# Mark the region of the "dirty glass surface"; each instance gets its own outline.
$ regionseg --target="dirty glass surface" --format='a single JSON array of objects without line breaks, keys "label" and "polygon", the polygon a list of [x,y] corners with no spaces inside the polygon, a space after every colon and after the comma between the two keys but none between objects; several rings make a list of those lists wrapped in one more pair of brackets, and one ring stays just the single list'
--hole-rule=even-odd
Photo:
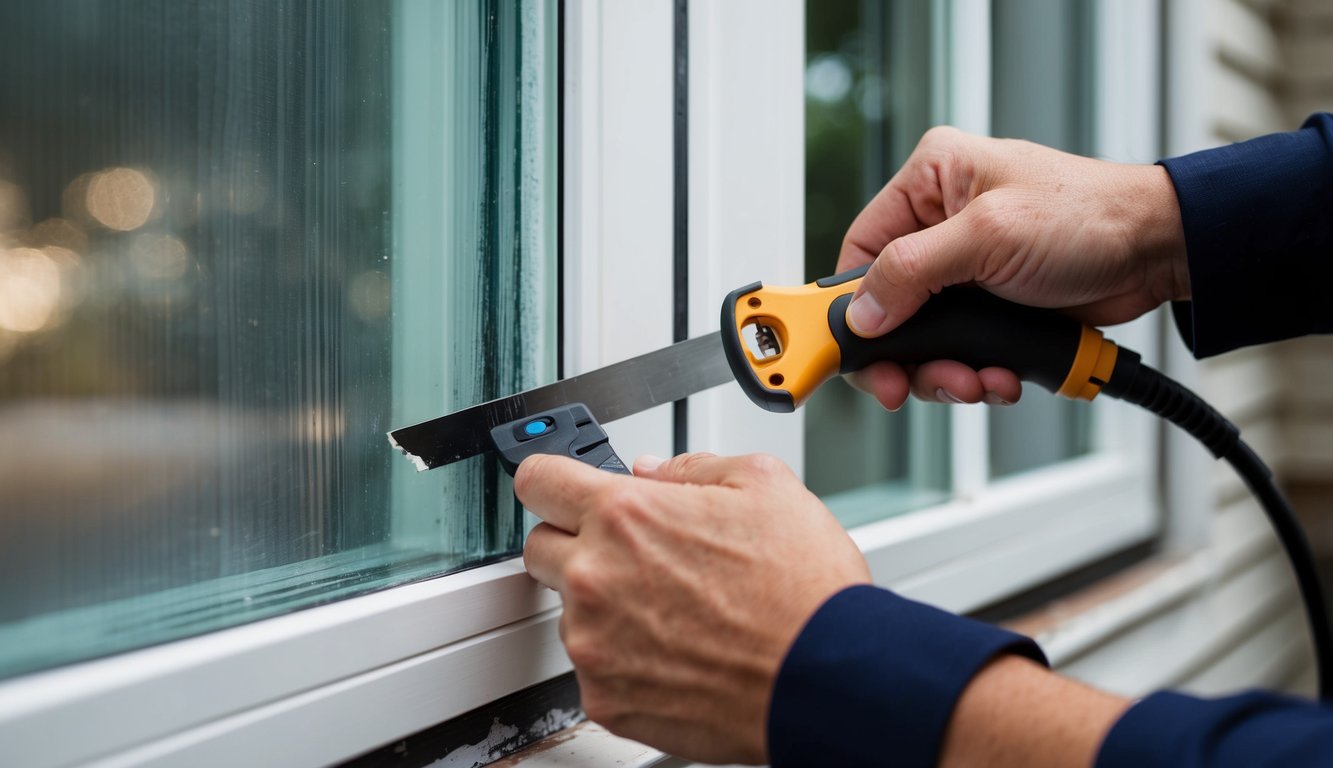
[{"label": "dirty glass surface", "polygon": [[[1042,0],[995,0],[992,4],[992,132],[995,136],[1027,139],[1075,153],[1092,153],[1092,54],[1095,38],[1091,29],[1091,4],[1085,1],[1052,4]],[[1004,477],[1088,453],[1092,448],[1092,411],[1087,403],[1061,399],[1036,386],[1027,385],[1020,401],[1013,406],[989,409],[989,462],[991,477]]]},{"label": "dirty glass surface", "polygon": [[[888,2],[868,1],[806,4],[806,279],[813,280],[833,273],[844,233],[856,215],[901,165],[922,134],[936,120],[932,56],[932,4],[907,0]],[[945,406],[912,401],[897,413],[887,413],[876,401],[838,379],[821,387],[804,408],[806,440],[805,480],[846,526],[853,526],[937,502],[947,496],[949,471],[948,412]]]},{"label": "dirty glass surface", "polygon": [[386,443],[385,431],[554,377],[555,4],[538,0],[275,2],[264,0],[51,1],[0,5],[0,352],[0,678],[184,637],[467,567],[517,552],[524,524],[502,472],[486,457],[420,475]]}]

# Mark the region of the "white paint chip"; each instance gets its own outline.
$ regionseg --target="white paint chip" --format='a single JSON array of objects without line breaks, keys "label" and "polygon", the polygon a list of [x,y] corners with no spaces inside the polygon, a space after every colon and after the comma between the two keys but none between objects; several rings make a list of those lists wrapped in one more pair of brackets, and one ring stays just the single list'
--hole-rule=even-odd
[{"label": "white paint chip", "polygon": [[398,451],[410,460],[419,472],[425,471],[429,469],[425,462],[418,456],[408,451],[398,444],[391,433],[385,433],[392,447]]}]

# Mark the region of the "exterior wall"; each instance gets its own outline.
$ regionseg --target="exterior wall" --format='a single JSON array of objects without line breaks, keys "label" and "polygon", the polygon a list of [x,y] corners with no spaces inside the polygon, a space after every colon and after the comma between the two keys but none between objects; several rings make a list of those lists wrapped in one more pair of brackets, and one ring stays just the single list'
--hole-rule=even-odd
[{"label": "exterior wall", "polygon": [[[1062,620],[1058,606],[1018,623],[1034,630],[1060,670],[1102,686],[1136,696],[1168,685],[1208,695],[1258,686],[1312,694],[1315,687],[1306,623],[1291,573],[1263,514],[1229,467],[1190,455],[1191,447],[1167,469],[1177,483],[1208,486],[1207,504],[1196,541],[1168,539],[1171,551],[1145,566],[1096,587],[1101,596]],[[1324,0],[1167,0],[1169,46],[1180,46],[1197,60],[1182,64],[1193,73],[1167,90],[1168,155],[1297,127],[1310,112],[1333,109],[1333,5]],[[1239,425],[1246,440],[1274,467],[1304,518],[1316,547],[1329,559],[1328,575],[1333,575],[1333,481],[1333,392],[1325,383],[1333,378],[1333,338],[1308,338],[1226,354],[1176,371]],[[1167,344],[1179,344],[1170,328]]]}]

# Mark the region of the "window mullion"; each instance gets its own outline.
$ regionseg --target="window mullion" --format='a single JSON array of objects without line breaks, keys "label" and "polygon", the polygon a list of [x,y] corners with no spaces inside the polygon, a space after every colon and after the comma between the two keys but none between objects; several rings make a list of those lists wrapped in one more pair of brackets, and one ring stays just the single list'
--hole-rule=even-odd
[{"label": "window mullion", "polygon": [[[771,285],[798,285],[803,281],[804,130],[803,111],[804,5],[798,0],[738,0],[738,2],[690,4],[689,171],[690,336],[697,336],[717,330],[722,298],[731,290],[758,280]],[[802,414],[772,414],[753,405],[737,386],[727,385],[690,398],[689,416],[690,449],[732,454],[762,451],[776,454],[799,473],[803,462]],[[763,45],[738,44],[756,39],[755,19],[763,18]],[[836,254],[829,254],[830,269]]]},{"label": "window mullion", "polygon": [[[565,136],[563,307],[565,319],[565,376],[569,376],[669,345],[672,340],[672,274],[673,4],[665,0],[640,6],[594,0],[570,0],[566,3]],[[672,448],[671,408],[661,407],[607,425],[613,444],[627,461],[643,453],[669,455]]]}]

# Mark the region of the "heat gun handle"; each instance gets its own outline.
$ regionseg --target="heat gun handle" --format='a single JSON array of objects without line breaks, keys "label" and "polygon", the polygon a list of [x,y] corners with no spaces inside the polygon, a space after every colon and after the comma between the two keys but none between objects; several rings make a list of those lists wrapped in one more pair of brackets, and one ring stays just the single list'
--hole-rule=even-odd
[{"label": "heat gun handle", "polygon": [[1097,330],[1051,310],[1037,309],[1009,302],[977,287],[950,287],[928,300],[911,318],[894,330],[877,338],[861,338],[846,325],[846,310],[866,271],[866,266],[799,286],[785,287],[755,283],[733,290],[723,302],[721,320],[723,348],[732,371],[745,393],[759,406],[775,412],[790,412],[803,403],[828,379],[885,360],[906,364],[953,359],[977,369],[995,366],[1011,369],[1021,378],[1068,398],[1092,400],[1111,376],[1118,348]]},{"label": "heat gun handle", "polygon": [[910,365],[936,360],[955,360],[977,369],[1000,366],[1014,371],[1022,380],[1035,383],[1052,392],[1060,392],[1070,374],[1084,337],[1084,327],[1078,321],[1050,310],[1037,309],[1010,302],[976,287],[950,287],[932,298],[901,326],[879,337],[867,338],[857,335],[846,325],[846,311],[853,294],[847,293],[835,298],[828,307],[828,324],[840,351],[840,373],[854,372],[882,359]]}]

